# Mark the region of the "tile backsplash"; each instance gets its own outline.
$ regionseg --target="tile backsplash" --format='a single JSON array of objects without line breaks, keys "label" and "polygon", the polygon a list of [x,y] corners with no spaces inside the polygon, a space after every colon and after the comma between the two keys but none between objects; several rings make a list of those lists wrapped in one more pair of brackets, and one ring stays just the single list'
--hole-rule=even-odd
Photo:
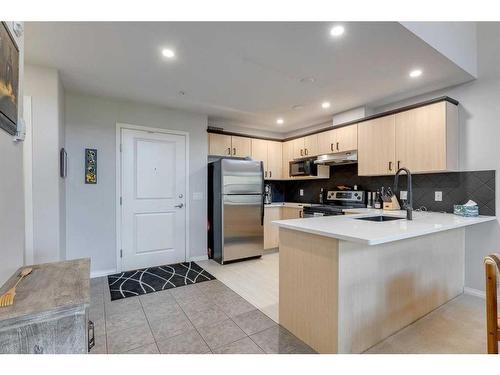
[{"label": "tile backsplash", "polygon": [[[453,212],[453,204],[464,204],[469,199],[477,201],[481,215],[495,215],[495,170],[488,171],[454,172],[412,175],[413,185],[413,205],[416,210],[425,207],[428,211],[443,212]],[[336,186],[341,185],[351,186],[358,185],[358,190],[377,191],[381,186],[393,188],[394,176],[361,177],[357,175],[357,164],[330,167],[330,180],[279,181],[272,181],[273,195],[273,201],[282,201],[319,203],[320,188],[327,190],[336,190]],[[400,190],[406,190],[406,175],[401,175],[399,179]],[[442,191],[442,201],[434,201],[435,191]],[[303,188],[303,197],[298,193]]]}]

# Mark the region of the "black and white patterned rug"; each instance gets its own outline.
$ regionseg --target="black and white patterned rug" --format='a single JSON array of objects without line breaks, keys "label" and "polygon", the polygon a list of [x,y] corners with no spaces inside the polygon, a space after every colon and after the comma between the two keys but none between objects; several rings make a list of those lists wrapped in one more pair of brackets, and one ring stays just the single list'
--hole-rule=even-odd
[{"label": "black and white patterned rug", "polygon": [[206,271],[194,262],[184,262],[175,264],[152,267],[138,270],[124,272],[108,276],[108,284],[110,289],[111,301],[115,300],[164,290],[177,287],[216,279],[215,277]]}]

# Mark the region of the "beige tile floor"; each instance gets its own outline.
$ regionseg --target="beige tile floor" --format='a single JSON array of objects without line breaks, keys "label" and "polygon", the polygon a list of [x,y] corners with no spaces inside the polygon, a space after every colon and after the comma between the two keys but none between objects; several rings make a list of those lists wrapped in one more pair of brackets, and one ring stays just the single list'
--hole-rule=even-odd
[{"label": "beige tile floor", "polygon": [[[484,299],[464,294],[456,298],[371,348],[365,353],[486,353]],[[261,259],[229,264],[223,266],[211,260],[198,263],[226,285],[258,308],[274,321],[279,323],[278,316],[279,286],[279,253],[265,254]]]},{"label": "beige tile floor", "polygon": [[91,353],[101,354],[108,353],[146,354],[169,353],[188,353],[192,354],[217,353],[314,353],[312,349],[273,321],[247,301],[218,280],[214,280],[135,297],[111,301],[106,278],[100,278],[91,280],[91,304],[89,318],[94,322],[96,344]]},{"label": "beige tile floor", "polygon": [[[222,266],[212,261],[197,262],[215,276],[218,280],[111,302],[105,278],[93,279],[91,283],[91,300],[90,319],[95,322],[96,346],[91,353],[294,353],[311,353],[310,348],[278,325],[278,253],[269,253],[259,259]],[[366,353],[376,354],[417,353],[485,353],[485,333],[484,300],[470,295],[461,295],[371,348]]]},{"label": "beige tile floor", "polygon": [[274,321],[278,323],[279,282],[279,253],[276,251],[266,252],[262,258],[227,264],[223,266],[212,260],[202,261],[196,262],[222,282],[256,307]]}]

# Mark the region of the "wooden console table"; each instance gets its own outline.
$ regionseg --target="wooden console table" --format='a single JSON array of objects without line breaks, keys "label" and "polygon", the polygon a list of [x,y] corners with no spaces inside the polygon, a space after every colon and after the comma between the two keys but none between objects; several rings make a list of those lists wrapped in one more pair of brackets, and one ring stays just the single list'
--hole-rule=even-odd
[{"label": "wooden console table", "polygon": [[[88,352],[88,311],[90,304],[90,259],[80,259],[68,261],[43,264],[33,266],[33,272],[19,284],[13,306],[0,308],[0,353],[23,354],[46,354],[67,353],[75,354]],[[0,288],[0,295],[7,291],[16,282],[20,269]]]}]

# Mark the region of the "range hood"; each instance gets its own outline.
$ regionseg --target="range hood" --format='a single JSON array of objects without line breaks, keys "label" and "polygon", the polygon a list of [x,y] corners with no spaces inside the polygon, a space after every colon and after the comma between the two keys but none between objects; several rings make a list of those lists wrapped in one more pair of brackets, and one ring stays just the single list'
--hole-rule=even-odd
[{"label": "range hood", "polygon": [[350,164],[357,163],[357,153],[356,149],[351,151],[336,153],[327,154],[318,156],[314,162],[315,164],[334,165]]}]

